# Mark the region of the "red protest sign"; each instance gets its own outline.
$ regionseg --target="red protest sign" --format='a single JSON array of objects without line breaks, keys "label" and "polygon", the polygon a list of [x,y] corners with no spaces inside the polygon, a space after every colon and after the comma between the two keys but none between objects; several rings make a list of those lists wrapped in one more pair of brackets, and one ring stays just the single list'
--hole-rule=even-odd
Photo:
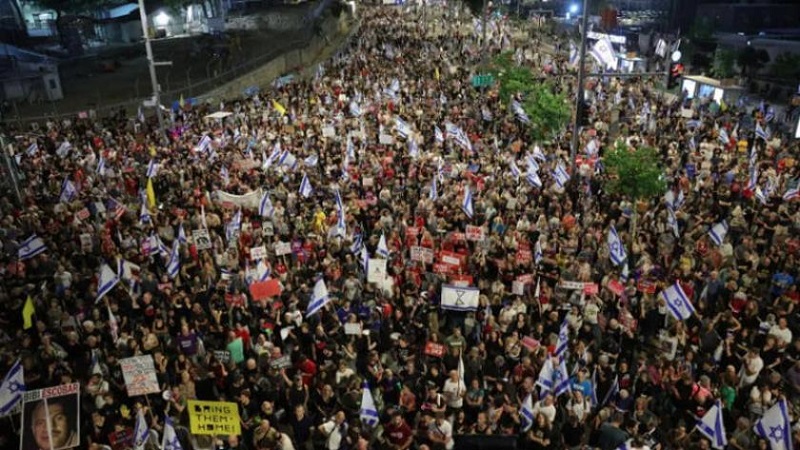
[{"label": "red protest sign", "polygon": [[445,275],[451,272],[453,266],[449,265],[445,263],[437,263],[433,264],[433,272],[437,274],[445,274]]},{"label": "red protest sign", "polygon": [[594,295],[598,293],[599,292],[599,288],[598,284],[594,283],[585,283],[583,289],[584,294],[589,295]]},{"label": "red protest sign", "polygon": [[480,242],[484,240],[484,228],[479,226],[467,225],[465,232],[467,241],[473,241]]},{"label": "red protest sign", "polygon": [[445,346],[442,344],[440,344],[429,341],[426,344],[424,351],[425,355],[436,357],[440,357],[444,356],[445,352]]},{"label": "red protest sign", "polygon": [[254,300],[258,300],[278,296],[281,294],[281,289],[279,281],[276,279],[271,279],[263,282],[252,283],[250,286],[250,293]]},{"label": "red protest sign", "polygon": [[530,263],[532,260],[532,252],[529,250],[519,249],[516,254],[516,259],[517,263],[522,264]]},{"label": "red protest sign", "polygon": [[640,280],[637,287],[639,291],[648,294],[655,294],[656,290],[656,285],[654,282],[647,280]]},{"label": "red protest sign", "polygon": [[624,287],[622,283],[618,280],[611,280],[608,284],[607,286],[610,291],[618,296],[622,295],[624,291]]}]

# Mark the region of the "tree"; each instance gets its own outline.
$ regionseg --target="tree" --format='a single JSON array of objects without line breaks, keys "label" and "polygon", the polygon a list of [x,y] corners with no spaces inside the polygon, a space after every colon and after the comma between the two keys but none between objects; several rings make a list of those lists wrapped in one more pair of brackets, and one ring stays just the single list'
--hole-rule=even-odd
[{"label": "tree", "polygon": [[530,120],[529,129],[532,138],[537,141],[541,141],[549,139],[559,132],[564,129],[570,118],[570,108],[564,95],[555,92],[550,84],[536,80],[529,68],[517,65],[514,61],[511,53],[505,53],[496,58],[490,69],[496,80],[501,101],[506,105],[510,105],[515,96],[521,96],[521,105]]},{"label": "tree", "polygon": [[633,214],[631,220],[631,229],[632,239],[635,239],[638,213],[637,208],[638,201],[647,200],[665,193],[667,186],[663,170],[659,162],[659,154],[655,148],[643,146],[633,149],[620,140],[616,142],[615,147],[603,155],[603,164],[608,174],[605,188],[607,192],[625,197],[633,203]]},{"label": "tree", "polygon": [[733,51],[721,48],[717,48],[715,52],[711,71],[714,76],[721,79],[733,77],[734,73],[735,59],[735,54]]},{"label": "tree", "polygon": [[746,77],[751,76],[764,67],[770,60],[769,54],[763,49],[756,49],[748,45],[739,52],[737,56],[737,62],[740,68],[742,77]]},{"label": "tree", "polygon": [[776,56],[776,59],[771,63],[769,71],[771,75],[782,80],[797,82],[800,77],[800,55],[796,55],[788,52],[783,52]]}]

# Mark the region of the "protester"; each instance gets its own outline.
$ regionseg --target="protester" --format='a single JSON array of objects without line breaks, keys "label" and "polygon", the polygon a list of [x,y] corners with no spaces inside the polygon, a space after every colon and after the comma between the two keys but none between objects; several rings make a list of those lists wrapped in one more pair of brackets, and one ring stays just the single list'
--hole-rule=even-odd
[{"label": "protester", "polygon": [[[594,123],[579,136],[583,162],[576,177],[563,183],[556,173],[569,165],[570,127],[547,142],[533,142],[527,127],[491,90],[476,90],[469,81],[482,57],[506,51],[574,100],[573,68],[565,55],[547,53],[546,41],[566,47],[563,36],[538,36],[536,45],[515,39],[511,22],[492,17],[485,47],[468,13],[452,5],[425,8],[361,7],[361,28],[347,46],[307,79],[295,78],[265,92],[216,104],[184,104],[171,116],[168,140],[159,135],[155,121],[98,120],[50,121],[32,132],[14,129],[24,208],[0,198],[3,252],[2,366],[21,360],[27,390],[81,381],[82,446],[131,447],[111,437],[132,432],[141,410],[150,429],[165,436],[169,416],[184,450],[209,443],[189,434],[188,399],[237,402],[243,435],[215,437],[219,449],[457,448],[460,435],[507,437],[530,449],[707,448],[719,436],[691,430],[698,418],[721,414],[731,447],[748,449],[759,440],[752,427],[784,399],[793,418],[800,383],[798,330],[798,144],[769,137],[763,111],[710,104],[658,92],[652,80],[606,77],[588,83]],[[667,196],[636,201],[607,192],[603,155],[619,138],[632,148],[645,144],[657,148],[669,187]],[[152,354],[162,394],[128,397],[119,360]],[[480,289],[477,308],[442,310],[443,286],[457,284]],[[611,259],[620,248],[608,245],[611,227],[626,250],[622,264]],[[517,163],[538,175],[538,183],[512,172]],[[467,226],[482,226],[483,240],[467,240]],[[274,292],[253,294],[268,284]]]}]

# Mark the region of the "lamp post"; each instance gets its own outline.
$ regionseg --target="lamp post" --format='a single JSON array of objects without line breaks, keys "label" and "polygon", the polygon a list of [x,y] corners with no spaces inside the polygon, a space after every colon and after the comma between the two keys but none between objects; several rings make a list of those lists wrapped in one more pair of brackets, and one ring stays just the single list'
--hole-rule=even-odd
[{"label": "lamp post", "polygon": [[2,148],[2,152],[4,161],[6,165],[8,173],[8,178],[10,183],[13,187],[16,199],[19,205],[22,206],[22,199],[18,184],[17,175],[16,170],[11,161],[8,148],[6,146],[5,137],[2,135],[0,135],[0,148]]},{"label": "lamp post", "polygon": [[579,67],[577,83],[577,94],[575,104],[575,116],[570,153],[570,160],[571,176],[576,177],[576,163],[577,149],[579,145],[580,128],[580,116],[579,116],[584,95],[585,62],[586,44],[588,29],[588,0],[583,0],[583,6],[581,24],[581,39],[579,57]]},{"label": "lamp post", "polygon": [[162,139],[166,139],[163,116],[161,111],[160,90],[156,72],[156,63],[154,59],[148,26],[147,16],[144,3],[144,0],[138,0],[139,9],[141,22],[145,44],[146,53],[153,92],[153,100],[159,124],[159,133]]}]

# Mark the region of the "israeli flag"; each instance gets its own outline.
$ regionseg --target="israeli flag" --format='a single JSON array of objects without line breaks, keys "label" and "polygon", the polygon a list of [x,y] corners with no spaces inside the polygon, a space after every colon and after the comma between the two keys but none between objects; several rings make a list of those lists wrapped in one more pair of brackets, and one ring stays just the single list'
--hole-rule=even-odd
[{"label": "israeli flag", "polygon": [[105,175],[106,167],[106,162],[105,158],[101,155],[100,154],[95,172],[101,177]]},{"label": "israeli flag", "polygon": [[349,110],[351,115],[355,117],[359,117],[362,115],[362,111],[360,107],[357,102],[353,101],[351,101],[349,105]]},{"label": "israeli flag", "polygon": [[313,192],[313,188],[306,174],[304,174],[303,178],[300,185],[299,191],[300,195],[305,198],[309,198]]},{"label": "israeli flag", "polygon": [[528,172],[526,175],[526,179],[530,185],[536,188],[541,188],[543,184],[539,176],[536,172]]},{"label": "israeli flag", "polygon": [[468,185],[464,188],[464,198],[462,204],[462,209],[467,216],[471,219],[473,218],[474,214],[473,202],[472,193]]},{"label": "israeli flag", "polygon": [[559,188],[563,188],[565,184],[569,181],[569,176],[563,164],[560,162],[553,173],[555,181]]},{"label": "israeli flag", "polygon": [[692,316],[696,311],[678,282],[675,283],[661,292],[661,298],[665,301],[667,308],[675,319],[680,321],[685,320]]},{"label": "israeli flag", "polygon": [[66,203],[70,202],[76,198],[77,194],[77,190],[73,182],[72,183],[69,179],[65,179],[62,184],[62,185],[59,197],[59,201]]},{"label": "israeli flag", "polygon": [[159,165],[152,159],[150,159],[147,170],[146,174],[147,178],[153,178],[157,175],[159,167]]},{"label": "israeli flag", "polygon": [[165,418],[163,433],[162,450],[183,450],[182,446],[174,428],[172,420],[168,415]]},{"label": "israeli flag", "polygon": [[578,65],[579,61],[579,52],[577,46],[572,42],[570,42],[570,48],[569,59],[568,64],[572,67],[574,67]]},{"label": "israeli flag", "polygon": [[774,107],[770,106],[769,106],[764,117],[765,122],[769,123],[773,121],[775,118],[775,112]]},{"label": "israeli flag", "polygon": [[178,229],[177,239],[180,244],[184,244],[184,245],[188,243],[187,235],[186,234],[183,225],[183,223],[180,223]]},{"label": "israeli flag", "polygon": [[530,124],[530,119],[520,104],[520,103],[515,100],[511,102],[511,108],[513,112],[517,119],[521,122],[525,124]]},{"label": "israeli flag", "polygon": [[445,139],[444,133],[442,131],[438,126],[435,126],[434,129],[435,137],[435,141],[439,143],[444,143]]},{"label": "israeli flag", "polygon": [[263,259],[260,259],[256,266],[256,278],[259,282],[263,282],[268,280],[271,273],[270,267],[269,269]]},{"label": "israeli flag", "polygon": [[222,166],[220,170],[220,176],[223,182],[223,186],[228,186],[230,183],[230,177],[228,169],[224,166]]},{"label": "israeli flag", "polygon": [[614,227],[612,226],[609,231],[607,237],[607,242],[609,250],[609,256],[612,262],[617,266],[621,265],[625,261],[627,257],[624,245],[618,235]]},{"label": "israeli flag", "polygon": [[353,240],[350,248],[350,252],[354,254],[359,253],[363,246],[363,239],[362,234],[358,233],[357,233],[353,235]]},{"label": "israeli flag", "polygon": [[765,141],[769,140],[769,135],[767,131],[762,127],[760,123],[757,123],[755,129],[755,133],[757,138],[761,138]]},{"label": "israeli flag", "polygon": [[440,307],[445,310],[466,311],[476,311],[479,305],[480,290],[478,288],[449,285],[442,285],[441,292],[441,302]]},{"label": "israeli flag", "polygon": [[362,246],[360,250],[360,254],[359,255],[360,259],[360,263],[365,273],[369,272],[368,271],[369,257],[366,247],[367,246]]},{"label": "israeli flag", "polygon": [[154,247],[156,248],[159,255],[166,258],[169,257],[170,250],[163,242],[158,235],[152,234],[150,237],[151,246],[154,242]]},{"label": "israeli flag", "polygon": [[400,83],[398,79],[396,78],[394,78],[391,83],[391,84],[389,88],[390,90],[396,93],[399,91],[400,91]]},{"label": "israeli flag", "polygon": [[306,315],[307,318],[315,314],[323,308],[326,304],[330,302],[330,299],[326,285],[323,279],[319,278],[314,286],[312,296],[308,305]]},{"label": "israeli flag", "polygon": [[746,186],[746,189],[752,191],[754,190],[757,184],[758,178],[758,172],[755,166],[751,166],[749,172],[748,182]]},{"label": "israeli flag", "polygon": [[526,162],[528,169],[529,172],[538,172],[540,169],[540,167],[536,160],[536,159],[533,154],[528,154],[526,157]]},{"label": "israeli flag", "polygon": [[541,243],[539,240],[537,240],[534,249],[534,261],[537,266],[542,260],[543,258],[543,253]]},{"label": "israeli flag", "polygon": [[23,261],[34,257],[48,250],[47,247],[42,239],[35,234],[33,235],[21,242],[18,251],[18,260]]},{"label": "israeli flag", "polygon": [[567,368],[565,359],[562,359],[554,375],[554,395],[558,397],[563,394],[571,391],[571,382],[569,374]]},{"label": "israeli flag", "polygon": [[730,139],[726,129],[724,127],[720,127],[722,128],[719,128],[719,138],[720,142],[724,145],[728,145],[730,143]]},{"label": "israeli flag", "polygon": [[24,370],[20,360],[18,359],[5,376],[0,387],[0,417],[8,415],[22,400],[22,396],[26,389],[24,381]]},{"label": "israeli flag", "polygon": [[140,221],[140,223],[145,224],[150,223],[151,221],[151,217],[147,206],[147,202],[146,198],[142,195],[142,201],[140,213],[139,217]]},{"label": "israeli flag", "polygon": [[26,150],[27,155],[32,157],[38,154],[39,150],[38,144],[34,141]]},{"label": "israeli flag", "polygon": [[293,170],[297,165],[297,160],[296,156],[289,151],[285,149],[282,153],[278,161],[280,166],[284,166],[288,167]]},{"label": "israeli flag", "polygon": [[372,395],[369,386],[368,382],[365,381],[362,386],[362,394],[361,405],[359,414],[361,422],[370,427],[375,427],[379,422],[379,415]]},{"label": "israeli flag", "polygon": [[546,161],[546,157],[541,149],[538,145],[534,146],[532,157],[540,161]]},{"label": "israeli flag", "polygon": [[536,385],[540,386],[540,391],[539,398],[541,399],[545,397],[548,393],[552,392],[553,386],[553,382],[555,371],[553,364],[552,359],[548,357],[543,365],[541,369],[537,380]]},{"label": "israeli flag", "polygon": [[349,160],[356,160],[357,158],[356,159],[355,147],[350,136],[348,135],[347,140],[346,153],[346,157],[347,157],[349,162]]},{"label": "israeli flag", "polygon": [[313,154],[309,156],[304,160],[304,164],[309,167],[313,167],[317,166],[319,159],[317,155]]},{"label": "israeli flag", "polygon": [[685,197],[683,191],[679,190],[677,198],[672,190],[668,190],[665,194],[664,199],[667,206],[672,208],[672,209],[677,211],[682,206],[685,201]]},{"label": "israeli flag", "polygon": [[561,359],[566,357],[567,352],[569,347],[569,325],[565,317],[560,326],[556,347],[554,351],[553,356]]},{"label": "israeli flag", "polygon": [[717,246],[721,246],[726,235],[728,231],[729,227],[726,220],[724,220],[712,226],[708,233],[711,239]]},{"label": "israeli flag", "polygon": [[180,267],[180,259],[179,248],[177,240],[173,244],[172,250],[166,267],[168,276],[173,279],[177,277],[179,273]]},{"label": "israeli flag", "polygon": [[493,118],[490,110],[485,106],[483,106],[481,110],[482,118],[483,120],[488,122],[492,121]]},{"label": "israeli flag", "polygon": [[411,134],[411,128],[401,117],[397,116],[395,118],[395,129],[399,135],[403,138],[408,138]]},{"label": "israeli flag", "polygon": [[136,422],[134,427],[133,440],[134,450],[144,450],[145,445],[147,442],[150,434],[150,430],[148,425],[145,419],[144,410],[143,408],[140,408],[137,414]]},{"label": "israeli flag", "polygon": [[419,150],[418,145],[415,139],[411,138],[408,141],[408,147],[409,155],[414,159],[416,159],[419,155]]},{"label": "israeli flag", "polygon": [[515,161],[511,160],[509,164],[510,169],[511,171],[511,175],[516,179],[514,180],[519,180],[520,176],[521,176],[521,172]]},{"label": "israeli flag", "polygon": [[62,159],[66,157],[72,149],[72,145],[67,141],[66,140],[61,143],[59,147],[57,148],[56,153]]},{"label": "israeli flag", "polygon": [[696,427],[698,431],[709,439],[713,448],[722,450],[726,447],[728,443],[724,426],[721,402],[717,401],[715,405],[710,408],[702,418],[697,421]]},{"label": "israeli flag", "polygon": [[532,394],[528,394],[525,398],[521,406],[520,411],[520,416],[522,424],[522,429],[525,433],[530,429],[534,422],[535,415],[534,417],[533,407]]},{"label": "israeli flag", "polygon": [[115,273],[107,264],[103,263],[100,268],[97,291],[96,302],[98,302],[114,288],[119,282],[119,278],[118,273]]},{"label": "israeli flag", "polygon": [[389,254],[390,254],[386,241],[385,235],[381,234],[376,250],[376,254],[384,258],[389,258]]},{"label": "israeli flag", "polygon": [[343,237],[346,232],[346,218],[345,211],[341,197],[339,189],[336,189],[335,194],[336,201],[337,207],[337,228],[339,232]]},{"label": "israeli flag", "polygon": [[758,201],[763,205],[767,205],[768,201],[767,197],[760,187],[756,186],[755,191],[755,196]]},{"label": "israeli flag", "polygon": [[269,193],[265,191],[259,203],[259,216],[267,218],[272,216],[274,212],[274,208],[269,197]]},{"label": "israeli flag", "polygon": [[770,408],[761,418],[757,420],[754,429],[755,433],[769,442],[771,450],[793,450],[793,442],[791,424],[788,413],[788,407],[785,397]]},{"label": "israeli flag", "polygon": [[679,225],[676,217],[675,212],[672,208],[668,206],[667,209],[668,214],[667,217],[667,226],[671,228],[675,237],[678,238],[680,237],[679,230]]},{"label": "israeli flag", "polygon": [[198,152],[203,153],[207,152],[210,147],[212,140],[210,136],[206,135],[204,135],[199,142],[196,149]]},{"label": "israeli flag", "polygon": [[795,199],[800,198],[800,184],[799,184],[794,187],[789,189],[784,193],[782,197],[784,201],[790,201]]}]

